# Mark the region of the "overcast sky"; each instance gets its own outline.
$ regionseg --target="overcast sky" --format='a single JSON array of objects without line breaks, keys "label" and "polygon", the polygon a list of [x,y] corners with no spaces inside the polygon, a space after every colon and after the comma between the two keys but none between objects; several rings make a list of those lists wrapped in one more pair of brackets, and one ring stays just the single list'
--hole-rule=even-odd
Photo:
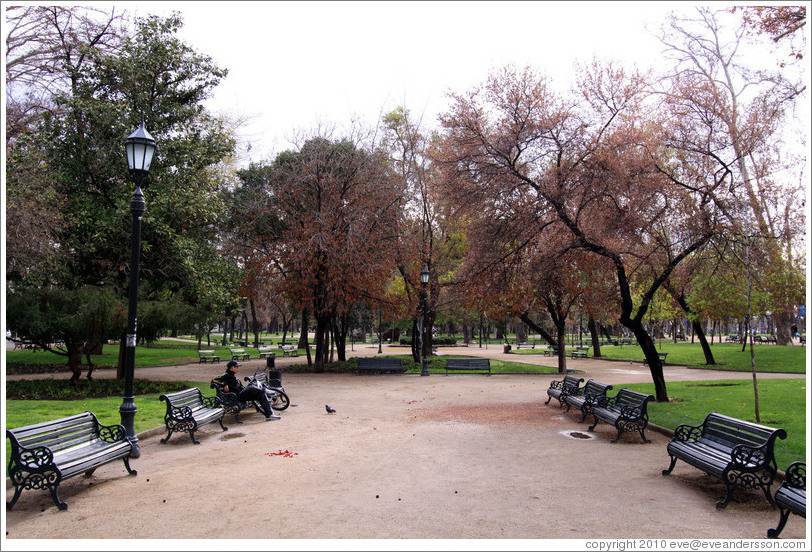
[{"label": "overcast sky", "polygon": [[388,2],[221,2],[125,2],[113,3],[137,15],[182,12],[185,24],[180,36],[230,72],[207,105],[210,109],[250,118],[240,131],[244,146],[251,145],[246,157],[254,161],[266,160],[289,147],[297,131],[311,131],[320,123],[348,126],[354,118],[374,127],[380,114],[403,104],[416,116],[422,115],[424,128],[436,127],[436,116],[447,107],[446,91],[462,92],[483,81],[490,70],[507,64],[530,65],[564,83],[571,82],[574,61],[589,61],[594,57],[620,59],[646,67],[657,61],[661,47],[646,27],[655,32],[668,11],[693,9],[691,2]]}]

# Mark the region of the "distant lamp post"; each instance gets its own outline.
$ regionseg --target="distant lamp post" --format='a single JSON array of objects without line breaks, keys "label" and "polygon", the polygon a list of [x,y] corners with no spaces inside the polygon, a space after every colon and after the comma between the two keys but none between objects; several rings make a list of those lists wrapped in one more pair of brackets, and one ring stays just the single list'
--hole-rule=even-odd
[{"label": "distant lamp post", "polygon": [[125,354],[125,387],[123,400],[120,410],[121,422],[124,427],[127,438],[133,445],[132,458],[140,458],[140,449],[134,427],[134,418],[137,410],[134,400],[134,371],[137,325],[137,311],[140,251],[141,218],[147,207],[142,190],[147,188],[147,179],[156,150],[156,142],[145,128],[143,118],[140,127],[125,140],[125,144],[129,173],[136,185],[130,204],[130,209],[133,218],[128,317]]},{"label": "distant lamp post", "polygon": [[429,376],[428,363],[427,357],[424,353],[425,326],[425,322],[427,315],[428,308],[427,299],[427,286],[430,276],[429,270],[425,267],[421,270],[420,279],[422,286],[421,299],[420,318],[419,331],[420,337],[419,350],[422,362],[422,367],[421,376]]},{"label": "distant lamp post", "polygon": [[379,306],[378,327],[378,354],[382,354],[382,343],[381,345],[382,337],[382,316],[380,307]]}]

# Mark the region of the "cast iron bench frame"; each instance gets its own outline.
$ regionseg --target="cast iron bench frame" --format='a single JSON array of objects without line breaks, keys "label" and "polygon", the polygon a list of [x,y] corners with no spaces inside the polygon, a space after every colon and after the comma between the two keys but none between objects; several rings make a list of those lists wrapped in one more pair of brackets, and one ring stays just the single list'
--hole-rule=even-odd
[{"label": "cast iron bench frame", "polygon": [[89,477],[101,465],[120,459],[130,475],[137,475],[137,471],[130,468],[129,459],[134,445],[127,439],[124,427],[118,424],[108,426],[102,425],[91,411],[76,415],[22,427],[6,430],[6,436],[11,444],[11,454],[8,467],[9,476],[15,487],[14,496],[7,503],[7,510],[11,510],[24,489],[48,489],[54,502],[60,510],[67,510],[68,504],[59,499],[57,489],[62,480],[84,473]]},{"label": "cast iron bench frame", "polygon": [[245,352],[245,348],[229,348],[231,355],[231,360],[250,360],[250,354]]},{"label": "cast iron bench frame", "polygon": [[489,376],[491,372],[490,359],[484,358],[447,358],[445,368],[447,376],[449,371],[487,371]]},{"label": "cast iron bench frame", "polygon": [[590,378],[584,386],[579,388],[577,394],[566,395],[563,400],[567,407],[565,411],[568,412],[573,406],[583,414],[578,423],[584,422],[598,401],[598,397],[605,397],[608,391],[613,389],[613,386],[601,383]]},{"label": "cast iron bench frame", "polygon": [[802,517],[805,519],[806,507],[806,486],[805,463],[801,461],[790,464],[786,471],[784,480],[775,492],[774,500],[780,511],[780,517],[778,526],[774,529],[769,529],[767,533],[767,538],[777,538],[785,526],[790,514],[793,513]]},{"label": "cast iron bench frame", "polygon": [[382,357],[359,357],[357,371],[360,373],[378,372],[383,373],[404,373],[406,369],[401,358]]},{"label": "cast iron bench frame", "polygon": [[770,503],[776,505],[769,491],[777,471],[773,448],[776,438],[786,439],[787,433],[783,428],[773,428],[734,418],[712,411],[699,426],[681,424],[675,429],[673,437],[666,449],[671,459],[670,466],[661,472],[664,476],[670,474],[679,459],[723,481],[727,488],[726,496],[715,504],[721,510],[728,504],[736,487],[747,489],[761,488]]},{"label": "cast iron bench frame", "polygon": [[166,444],[174,431],[184,431],[188,432],[194,444],[201,444],[195,438],[194,434],[200,426],[217,421],[225,432],[228,428],[222,424],[225,411],[222,402],[217,396],[204,396],[198,387],[195,387],[173,393],[160,395],[159,400],[166,402],[166,413],[164,419],[168,433],[166,437],[161,439],[160,442]]},{"label": "cast iron bench frame", "polygon": [[212,363],[221,361],[221,357],[216,355],[214,350],[198,350],[199,359],[199,363],[211,362]]},{"label": "cast iron bench frame", "polygon": [[564,407],[564,400],[567,395],[571,395],[578,394],[580,388],[580,384],[584,382],[584,378],[578,378],[571,375],[565,375],[563,380],[552,380],[547,391],[548,399],[545,404],[549,404],[554,397],[558,400],[560,409]]}]

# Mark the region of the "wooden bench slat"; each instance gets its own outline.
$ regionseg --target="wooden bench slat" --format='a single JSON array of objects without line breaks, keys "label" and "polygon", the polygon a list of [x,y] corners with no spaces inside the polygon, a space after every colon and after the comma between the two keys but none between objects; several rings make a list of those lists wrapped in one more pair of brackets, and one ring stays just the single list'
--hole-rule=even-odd
[{"label": "wooden bench slat", "polygon": [[476,358],[447,358],[445,369],[447,375],[449,371],[487,371],[490,376],[491,369],[490,359]]}]

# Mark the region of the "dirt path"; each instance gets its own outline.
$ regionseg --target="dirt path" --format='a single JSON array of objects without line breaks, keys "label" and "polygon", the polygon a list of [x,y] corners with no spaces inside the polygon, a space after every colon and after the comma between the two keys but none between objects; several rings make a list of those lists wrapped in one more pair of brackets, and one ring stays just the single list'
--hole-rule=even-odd
[{"label": "dirt path", "polygon": [[[632,435],[610,444],[614,431],[601,423],[587,440],[586,424],[577,424],[578,416],[544,404],[548,383],[558,375],[350,375],[285,373],[282,381],[294,404],[274,423],[250,413],[241,425],[226,419],[227,433],[212,423],[200,431],[201,445],[193,445],[187,435],[173,435],[169,443],[161,445],[162,429],[140,435],[141,457],[131,462],[139,475],[128,476],[121,462],[99,468],[91,478],[75,477],[60,485],[60,496],[71,506],[59,512],[43,491],[25,491],[13,511],[5,513],[5,549],[26,548],[27,539],[236,539],[539,539],[531,549],[546,549],[557,539],[632,539],[639,538],[762,539],[779,518],[760,492],[738,492],[726,510],[717,511],[713,503],[724,495],[724,484],[681,462],[665,478],[667,435],[648,429],[649,445]],[[570,369],[584,370],[583,377],[616,384],[650,381],[648,370],[637,363],[568,359]],[[224,367],[194,364],[179,367],[138,369],[137,377],[207,381]],[[668,366],[665,373],[668,381],[747,378],[751,375]],[[792,515],[781,538],[806,538],[805,520]],[[500,359],[501,347],[442,350],[445,354],[478,354]],[[307,545],[306,541],[285,541],[260,547],[290,549]],[[355,346],[351,355],[377,354],[377,346]],[[153,544],[127,540],[122,548],[145,549]],[[244,362],[243,375],[266,361]],[[508,541],[488,548],[510,548],[522,541]],[[277,358],[277,368],[302,360]],[[200,542],[195,547],[220,549],[221,544]],[[555,360],[534,355],[521,360],[542,362]],[[318,550],[350,544],[321,542]],[[336,414],[326,414],[325,403],[337,408]]]}]

